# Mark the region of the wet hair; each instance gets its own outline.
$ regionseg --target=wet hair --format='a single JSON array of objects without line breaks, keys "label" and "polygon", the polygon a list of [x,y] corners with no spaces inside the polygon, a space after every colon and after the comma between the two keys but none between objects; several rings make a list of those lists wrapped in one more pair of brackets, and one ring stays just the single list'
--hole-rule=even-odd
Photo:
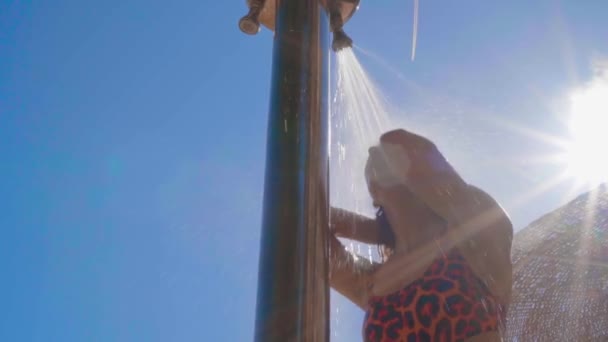
[{"label": "wet hair", "polygon": [[379,243],[378,248],[378,252],[383,262],[387,260],[393,253],[395,249],[396,243],[395,235],[393,230],[387,218],[383,208],[379,207],[376,213],[376,221],[378,225],[379,231],[378,229],[379,234],[378,239]]}]

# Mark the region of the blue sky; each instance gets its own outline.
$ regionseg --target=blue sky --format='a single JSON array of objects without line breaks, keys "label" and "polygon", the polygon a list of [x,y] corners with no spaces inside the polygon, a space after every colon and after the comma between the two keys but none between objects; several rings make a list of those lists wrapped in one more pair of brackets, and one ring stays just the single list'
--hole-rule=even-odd
[{"label": "blue sky", "polygon": [[[0,229],[0,266],[3,309],[0,318],[0,341],[250,341],[253,329],[272,41],[272,34],[266,30],[252,38],[239,33],[236,22],[247,11],[243,1],[44,1],[35,3],[9,0],[0,3]],[[538,161],[539,157],[554,153],[556,147],[521,131],[533,131],[556,137],[566,137],[564,96],[592,78],[592,61],[608,57],[606,1],[499,1],[437,2],[421,0],[417,59],[410,63],[412,1],[365,2],[346,28],[358,46],[379,56],[372,58],[360,53],[360,59],[396,109],[395,120],[414,121],[431,135],[468,180],[487,189],[506,206],[518,228],[569,199],[571,180],[526,197],[526,193],[562,171],[563,165]],[[340,306],[334,340],[347,341],[359,339],[360,313],[344,303]]]}]

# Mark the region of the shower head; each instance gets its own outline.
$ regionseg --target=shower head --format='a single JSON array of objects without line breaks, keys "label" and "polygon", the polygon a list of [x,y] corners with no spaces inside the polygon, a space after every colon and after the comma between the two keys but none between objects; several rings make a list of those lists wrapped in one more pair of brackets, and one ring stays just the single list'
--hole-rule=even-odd
[{"label": "shower head", "polygon": [[[352,39],[344,32],[343,27],[345,20],[348,20],[358,8],[359,0],[327,0],[327,9],[329,13],[331,31],[333,32],[332,51],[337,52],[345,48],[352,47]],[[343,13],[348,6],[351,12],[348,17],[344,17]]]},{"label": "shower head", "polygon": [[332,51],[337,52],[345,48],[351,48],[352,46],[353,41],[352,40],[342,29],[338,29],[333,31]]}]

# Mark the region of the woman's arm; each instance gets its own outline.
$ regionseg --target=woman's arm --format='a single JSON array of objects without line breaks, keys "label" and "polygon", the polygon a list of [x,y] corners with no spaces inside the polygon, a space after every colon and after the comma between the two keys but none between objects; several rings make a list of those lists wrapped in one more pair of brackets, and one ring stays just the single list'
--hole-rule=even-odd
[{"label": "woman's arm", "polygon": [[339,237],[355,240],[367,244],[381,244],[379,230],[378,226],[375,220],[346,210],[332,207],[331,210],[331,227],[335,234]]},{"label": "woman's arm", "polygon": [[364,258],[357,257],[346,251],[344,247],[333,234],[330,234],[330,273],[329,278],[331,287],[350,300],[364,310],[366,310],[368,301],[371,276],[374,269],[377,265]]}]

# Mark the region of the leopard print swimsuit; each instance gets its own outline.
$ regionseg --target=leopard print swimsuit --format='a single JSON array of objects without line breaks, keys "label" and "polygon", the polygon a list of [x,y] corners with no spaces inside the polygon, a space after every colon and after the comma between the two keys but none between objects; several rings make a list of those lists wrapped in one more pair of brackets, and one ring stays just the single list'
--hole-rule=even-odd
[{"label": "leopard print swimsuit", "polygon": [[363,333],[365,342],[413,341],[463,341],[467,338],[486,332],[498,331],[504,321],[505,312],[503,308],[489,292],[483,283],[475,276],[464,258],[456,249],[448,254],[436,259],[421,278],[394,293],[381,297],[371,297],[364,321]]}]

